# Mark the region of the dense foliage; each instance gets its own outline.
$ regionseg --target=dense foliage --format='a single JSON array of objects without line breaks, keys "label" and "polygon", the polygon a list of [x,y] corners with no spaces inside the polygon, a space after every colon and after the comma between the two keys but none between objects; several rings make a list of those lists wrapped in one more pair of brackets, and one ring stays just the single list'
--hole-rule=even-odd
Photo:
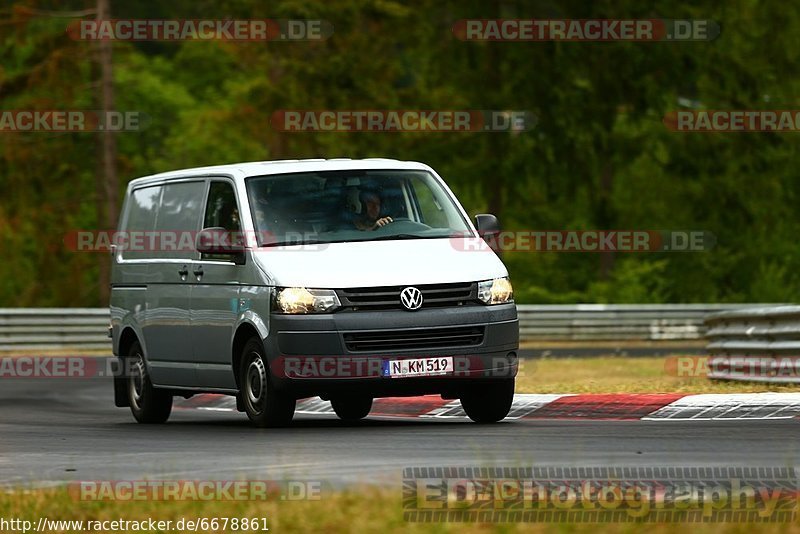
[{"label": "dense foliage", "polygon": [[[595,1],[381,0],[224,0],[175,0],[168,2],[130,0],[111,3],[113,18],[321,18],[334,23],[334,36],[322,42],[115,42],[113,61],[117,109],[142,111],[152,119],[144,131],[117,134],[117,167],[122,185],[132,178],[176,168],[241,161],[315,157],[386,157],[426,161],[444,176],[470,213],[495,211],[505,229],[598,229],[705,230],[716,235],[717,245],[711,252],[626,254],[516,252],[505,255],[520,302],[608,302],[791,301],[800,289],[800,251],[794,241],[800,228],[794,211],[800,190],[796,160],[799,133],[675,133],[662,124],[664,114],[690,105],[708,109],[794,109],[800,84],[795,70],[800,52],[800,4],[733,0],[681,6],[674,2]],[[98,133],[0,133],[0,306],[89,306],[101,304],[97,255],[69,252],[62,239],[69,230],[97,228],[95,175],[98,171]],[[96,45],[67,37],[68,12],[93,8],[93,1],[6,0],[0,11],[0,109],[97,109]],[[723,33],[711,42],[582,43],[578,42],[510,43],[464,42],[453,37],[452,23],[466,17],[635,18],[697,18],[718,20]],[[528,133],[280,133],[269,125],[272,112],[282,109],[508,109],[533,111],[539,120]]]}]

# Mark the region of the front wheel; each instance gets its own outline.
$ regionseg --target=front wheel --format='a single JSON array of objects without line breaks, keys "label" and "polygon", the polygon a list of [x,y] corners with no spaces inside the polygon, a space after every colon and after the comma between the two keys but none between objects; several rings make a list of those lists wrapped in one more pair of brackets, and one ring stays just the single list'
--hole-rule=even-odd
[{"label": "front wheel", "polygon": [[243,350],[239,375],[240,393],[244,410],[252,422],[259,427],[278,427],[288,425],[292,420],[296,405],[296,399],[277,390],[273,386],[266,361],[263,355],[263,345],[260,339],[254,337],[248,341]]},{"label": "front wheel", "polygon": [[136,341],[132,345],[128,355],[129,369],[129,375],[127,381],[127,392],[129,404],[134,417],[139,423],[148,424],[160,424],[167,421],[171,413],[173,400],[171,395],[161,390],[154,388],[150,380],[140,343]]},{"label": "front wheel", "polygon": [[515,379],[511,378],[481,383],[479,382],[470,388],[460,399],[463,408],[470,419],[477,423],[493,423],[503,420],[509,413],[513,402],[515,386]]},{"label": "front wheel", "polygon": [[368,415],[372,408],[373,399],[370,397],[345,397],[343,398],[335,398],[331,399],[331,404],[337,416],[342,420],[352,422],[360,420],[364,418]]}]

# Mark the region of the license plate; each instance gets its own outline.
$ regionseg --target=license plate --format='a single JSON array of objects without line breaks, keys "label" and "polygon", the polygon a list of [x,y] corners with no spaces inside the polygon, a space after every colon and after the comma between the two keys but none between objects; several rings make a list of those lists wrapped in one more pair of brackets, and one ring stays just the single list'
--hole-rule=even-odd
[{"label": "license plate", "polygon": [[453,357],[433,357],[431,358],[408,359],[398,360],[388,360],[383,362],[383,376],[393,378],[399,378],[417,376],[434,376],[452,373],[454,369]]}]

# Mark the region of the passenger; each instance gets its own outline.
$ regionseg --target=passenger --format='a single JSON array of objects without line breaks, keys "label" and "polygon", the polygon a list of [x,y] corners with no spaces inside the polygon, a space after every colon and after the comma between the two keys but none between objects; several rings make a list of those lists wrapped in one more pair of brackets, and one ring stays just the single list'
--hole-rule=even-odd
[{"label": "passenger", "polygon": [[393,222],[392,217],[381,217],[381,197],[376,191],[362,191],[359,196],[362,206],[362,212],[361,217],[355,220],[354,224],[359,230],[366,231],[371,231],[389,224]]}]

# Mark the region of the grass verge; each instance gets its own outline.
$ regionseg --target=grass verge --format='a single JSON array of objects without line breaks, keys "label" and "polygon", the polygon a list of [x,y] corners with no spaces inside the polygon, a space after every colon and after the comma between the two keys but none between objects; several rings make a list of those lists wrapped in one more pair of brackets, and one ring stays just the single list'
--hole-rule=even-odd
[{"label": "grass verge", "polygon": [[697,393],[739,393],[776,391],[781,392],[800,392],[800,385],[780,385],[750,382],[712,381],[703,376],[691,377],[673,376],[674,370],[668,357],[607,357],[526,359],[522,361],[516,389],[517,393],[656,393],[660,392]]},{"label": "grass verge", "polygon": [[[64,489],[0,494],[0,518],[7,520],[17,518],[32,521],[35,526],[40,517],[56,520],[108,521],[120,520],[138,521],[151,519],[176,523],[181,519],[194,520],[205,518],[265,518],[270,532],[291,533],[324,532],[328,533],[361,532],[379,532],[383,534],[406,532],[432,533],[531,532],[589,533],[593,532],[632,533],[647,532],[684,534],[689,526],[696,533],[732,534],[761,533],[800,534],[800,523],[753,524],[749,523],[680,524],[633,524],[629,523],[607,524],[521,523],[509,524],[447,523],[412,523],[404,521],[401,502],[401,491],[399,485],[395,490],[370,487],[356,488],[323,496],[322,500],[317,501],[201,502],[118,502],[78,502]],[[197,532],[231,532],[218,529],[198,529]],[[51,528],[48,532],[76,532],[68,529],[55,530]],[[181,532],[188,531],[172,529],[164,532]]]}]

